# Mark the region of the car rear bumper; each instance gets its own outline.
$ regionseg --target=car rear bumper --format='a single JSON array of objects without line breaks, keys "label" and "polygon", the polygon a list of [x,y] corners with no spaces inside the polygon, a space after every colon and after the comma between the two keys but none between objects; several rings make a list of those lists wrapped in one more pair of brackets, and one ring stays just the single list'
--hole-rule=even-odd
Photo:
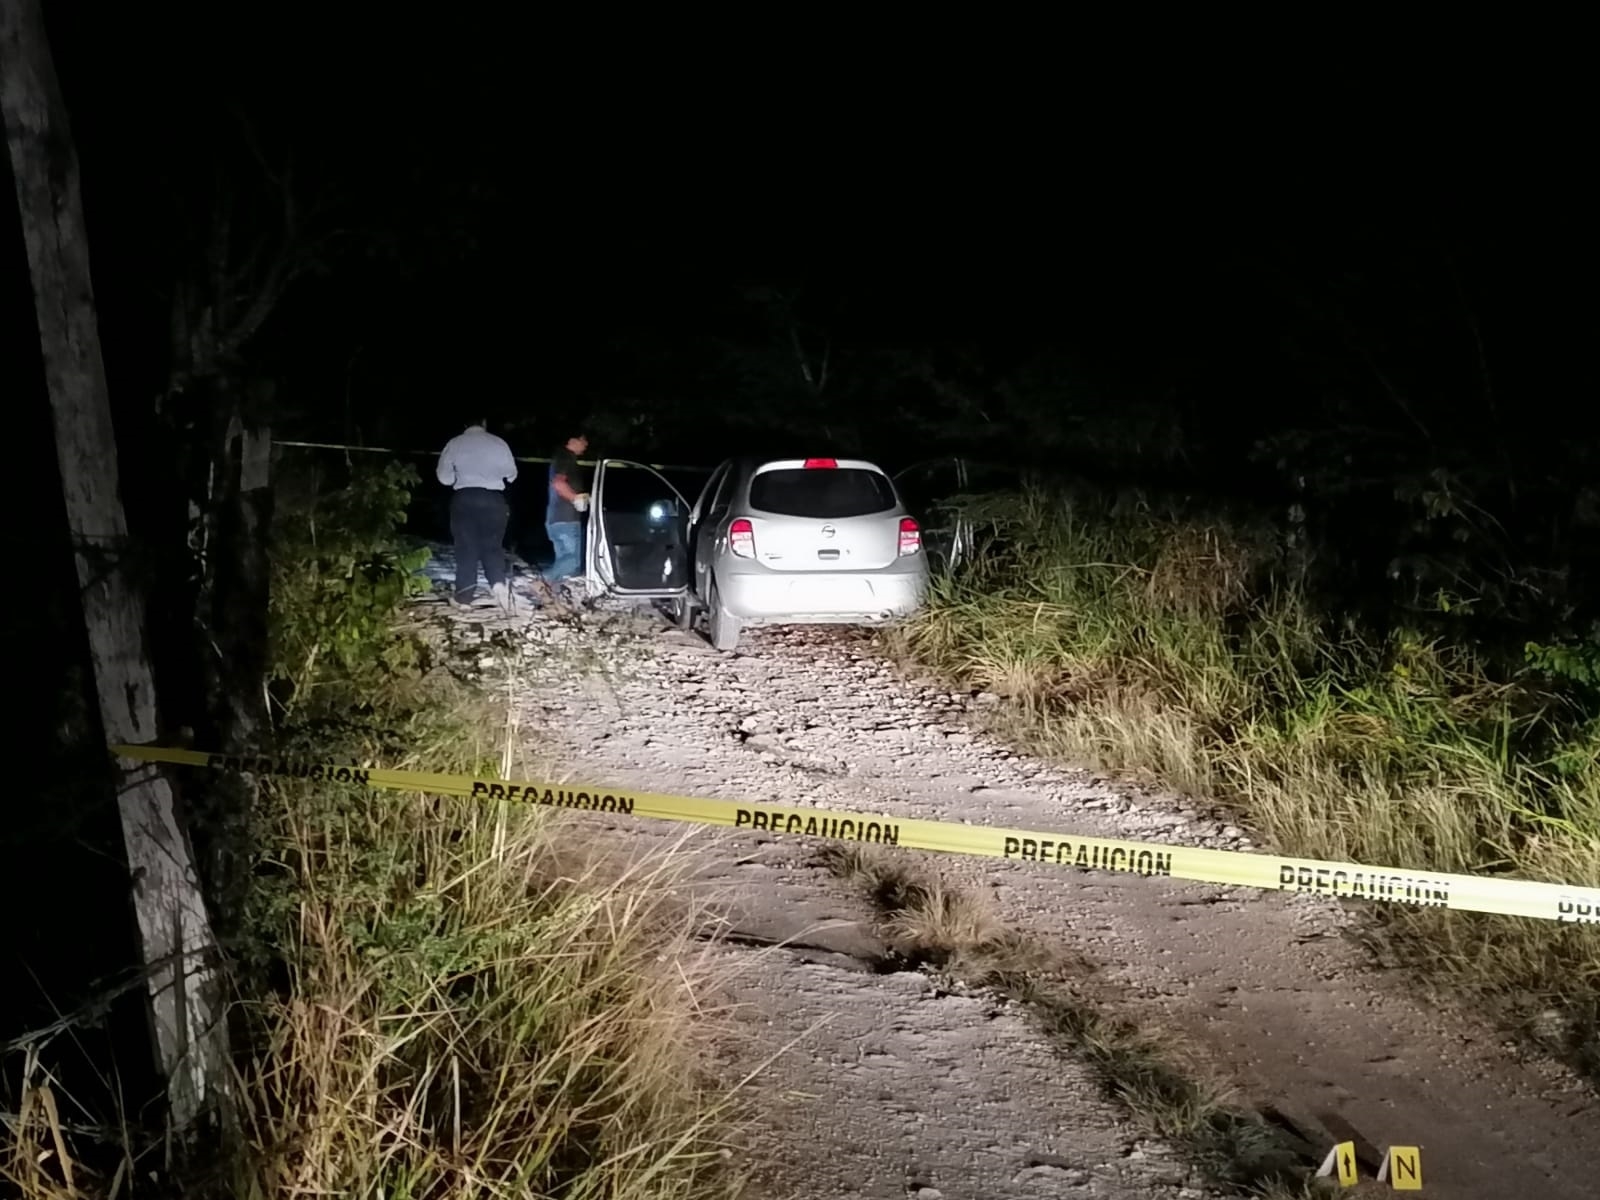
[{"label": "car rear bumper", "polygon": [[919,561],[917,569],[864,572],[779,572],[767,571],[719,575],[718,583],[722,601],[728,612],[746,624],[828,623],[871,624],[907,616],[919,609],[926,598],[928,578],[925,564]]}]

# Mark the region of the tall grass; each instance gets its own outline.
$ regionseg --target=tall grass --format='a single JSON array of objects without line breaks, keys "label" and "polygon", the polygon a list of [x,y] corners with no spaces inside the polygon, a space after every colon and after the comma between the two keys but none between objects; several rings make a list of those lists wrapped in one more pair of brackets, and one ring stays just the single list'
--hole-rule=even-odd
[{"label": "tall grass", "polygon": [[[678,865],[672,856],[615,860],[559,816],[523,807],[291,782],[274,788],[254,922],[282,979],[250,1008],[257,1048],[243,1072],[248,1147],[238,1195],[264,1198],[331,1194],[433,1197],[698,1198],[729,1194],[722,1136],[730,1114],[699,1057],[716,1019],[700,994],[708,983],[693,942],[696,916],[671,899]],[[468,700],[466,708],[435,710],[410,722],[413,752],[384,761],[497,772],[504,764],[489,706]]]},{"label": "tall grass", "polygon": [[[700,999],[706,981],[692,946],[698,916],[669,900],[677,865],[671,856],[618,862],[561,818],[527,808],[421,796],[399,798],[323,784],[289,783],[269,792],[256,924],[284,980],[256,1009],[261,1048],[248,1067],[251,1196],[349,1194],[391,1197],[561,1197],[567,1200],[688,1200],[729,1194],[721,1142],[728,1112],[698,1057],[713,1018]],[[291,749],[441,770],[538,773],[507,728],[505,699],[467,690],[430,664],[431,648],[395,620],[418,560],[396,537],[410,480],[389,471],[333,493],[331,530],[306,509],[280,539],[274,626]]]},{"label": "tall grass", "polygon": [[[1497,679],[1472,650],[1402,629],[1378,640],[1320,617],[1269,535],[1221,522],[1185,520],[1140,507],[1118,510],[1081,497],[1033,491],[963,502],[980,532],[980,551],[961,571],[936,581],[928,610],[897,635],[907,656],[948,676],[1008,696],[1013,732],[1052,753],[1154,778],[1190,794],[1225,801],[1284,853],[1445,871],[1498,873],[1591,886],[1600,885],[1600,719],[1532,678]],[[1498,1005],[1506,1015],[1600,1074],[1600,929],[1457,912],[1373,909],[1385,937],[1377,944]]]},{"label": "tall grass", "polygon": [[[272,1200],[321,1195],[391,1199],[721,1200],[737,1189],[728,1161],[729,1103],[703,1057],[718,1020],[695,934],[702,920],[674,897],[679,861],[670,853],[635,859],[610,852],[569,815],[441,797],[387,794],[318,781],[263,783],[250,824],[255,868],[241,944],[235,947],[238,1132],[220,1161],[177,1178],[166,1171],[159,1131],[72,1129],[70,1108],[31,1051],[24,1100],[0,1146],[0,1187],[36,1200],[186,1193]],[[457,683],[401,609],[418,557],[397,539],[407,478],[390,470],[326,491],[310,488],[279,508],[273,605],[279,750],[301,756],[451,771],[540,773],[508,722],[503,700]]]}]

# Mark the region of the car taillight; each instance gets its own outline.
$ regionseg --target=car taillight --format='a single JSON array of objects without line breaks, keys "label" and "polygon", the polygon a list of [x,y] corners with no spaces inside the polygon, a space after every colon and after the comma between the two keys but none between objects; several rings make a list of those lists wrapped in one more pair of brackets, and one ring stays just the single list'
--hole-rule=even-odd
[{"label": "car taillight", "polygon": [[737,556],[749,558],[755,555],[752,523],[748,519],[740,518],[731,522],[729,529],[729,542],[732,553]]},{"label": "car taillight", "polygon": [[803,465],[805,469],[837,469],[837,460],[830,458],[811,458],[804,460]]},{"label": "car taillight", "polygon": [[904,556],[918,553],[921,548],[921,539],[920,528],[915,518],[905,517],[900,520],[899,535],[899,555]]}]

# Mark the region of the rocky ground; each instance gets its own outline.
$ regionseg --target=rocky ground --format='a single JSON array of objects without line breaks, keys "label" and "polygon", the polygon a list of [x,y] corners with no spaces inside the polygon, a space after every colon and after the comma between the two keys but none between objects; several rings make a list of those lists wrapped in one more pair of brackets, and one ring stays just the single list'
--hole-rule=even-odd
[{"label": "rocky ground", "polygon": [[[1150,1141],[1128,1112],[1104,1098],[1085,1069],[1043,1043],[1023,1014],[988,996],[946,987],[928,973],[888,970],[866,906],[817,863],[816,846],[801,839],[705,830],[687,835],[701,885],[713,890],[729,936],[716,947],[737,1021],[725,1066],[736,1077],[755,1072],[743,1095],[754,1196],[825,1198],[1196,1197],[1217,1195],[1173,1148]],[[1427,1192],[1441,1197],[1591,1197],[1600,1148],[1600,1104],[1563,1068],[1519,1054],[1474,1015],[1431,1007],[1405,973],[1375,973],[1345,935],[1360,913],[1321,899],[972,858],[928,855],[949,878],[991,897],[1001,917],[1097,964],[1103,984],[1148,1025],[1182,1034],[1238,1088],[1240,1102],[1277,1115],[1318,1145],[1354,1136],[1371,1172],[1385,1144],[1421,1146]],[[494,675],[509,660],[520,723],[564,778],[659,791],[1248,850],[1246,833],[1201,806],[1016,753],[983,731],[988,698],[949,694],[904,680],[861,633],[822,629],[752,632],[734,655],[720,655],[649,610],[606,605],[580,615],[528,611],[514,618],[429,603],[462,657]],[[685,839],[682,827],[635,821],[611,824],[612,837],[640,844]],[[449,574],[448,551],[431,568]]]}]

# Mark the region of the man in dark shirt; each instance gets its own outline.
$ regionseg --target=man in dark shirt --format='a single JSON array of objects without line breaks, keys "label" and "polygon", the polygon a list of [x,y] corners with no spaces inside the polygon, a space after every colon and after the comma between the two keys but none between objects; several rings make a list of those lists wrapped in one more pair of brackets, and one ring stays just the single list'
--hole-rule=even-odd
[{"label": "man in dark shirt", "polygon": [[545,580],[553,585],[577,575],[582,568],[583,518],[589,503],[586,475],[577,458],[588,450],[588,439],[582,433],[569,438],[553,457],[549,468],[546,530],[555,551],[555,559],[545,573]]}]

